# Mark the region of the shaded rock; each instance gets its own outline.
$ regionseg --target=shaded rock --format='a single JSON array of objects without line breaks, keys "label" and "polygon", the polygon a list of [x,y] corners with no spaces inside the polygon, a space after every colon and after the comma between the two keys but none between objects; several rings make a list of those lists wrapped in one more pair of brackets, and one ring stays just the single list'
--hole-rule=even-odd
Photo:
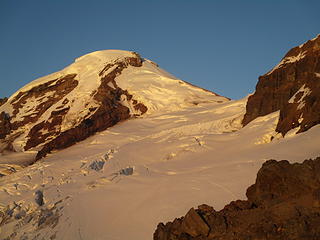
[{"label": "shaded rock", "polygon": [[314,194],[320,190],[320,157],[315,160],[307,160],[302,164],[297,163],[291,164],[287,160],[280,161],[270,160],[263,164],[257,175],[256,183],[247,189],[247,194],[248,200],[252,203],[258,206],[264,205],[262,206],[272,205],[281,202],[287,201],[291,202],[294,198],[295,202],[299,201],[303,204],[307,202],[314,205],[318,205],[317,201],[320,201]]},{"label": "shaded rock", "polygon": [[246,108],[246,112],[242,124],[246,125],[257,117],[266,115],[273,112],[280,110],[280,115],[276,130],[284,136],[289,130],[299,127],[298,132],[303,132],[320,123],[320,34],[315,39],[311,40],[300,46],[294,48],[290,50],[276,67],[265,75],[259,77],[255,93],[249,97]]},{"label": "shaded rock", "polygon": [[[215,211],[212,207],[205,205],[201,205],[195,210],[192,208],[185,217],[179,218],[165,224],[161,223],[158,225],[154,235],[154,240],[195,239],[218,240],[251,239],[267,240],[271,239],[276,240],[313,240],[320,239],[320,157],[314,160],[305,160],[302,164],[297,163],[291,164],[287,161],[280,161],[270,160],[263,164],[262,168],[259,170],[255,184],[249,187],[247,191],[248,201],[240,200],[234,201],[227,205],[220,211]],[[201,232],[199,225],[206,226]]]},{"label": "shaded rock", "polygon": [[7,102],[8,98],[6,97],[4,98],[0,98],[0,106]]},{"label": "shaded rock", "polygon": [[50,227],[53,228],[58,224],[60,216],[58,213],[58,211],[54,211],[53,209],[41,209],[40,213],[38,217],[38,228]]},{"label": "shaded rock", "polygon": [[9,133],[10,135],[11,128],[10,117],[7,113],[3,112],[1,112],[0,115],[0,139],[4,139]]},{"label": "shaded rock", "polygon": [[132,167],[128,167],[123,169],[122,169],[119,171],[120,175],[124,175],[128,176],[133,174],[134,169]]},{"label": "shaded rock", "polygon": [[93,161],[89,166],[89,168],[96,171],[101,171],[99,170],[103,169],[103,167],[105,163],[105,161],[103,160],[95,160],[97,161]]},{"label": "shaded rock", "polygon": [[35,193],[35,201],[39,206],[43,206],[44,204],[44,196],[42,191],[41,190],[37,190]]},{"label": "shaded rock", "polygon": [[[13,107],[14,111],[12,116],[13,120],[20,112],[24,110],[24,107],[28,105],[30,99],[38,99],[41,103],[35,106],[35,108],[32,114],[27,114],[12,123],[12,129],[17,131],[20,127],[30,123],[35,122],[54,104],[61,100],[65,96],[71,92],[78,85],[78,81],[75,79],[78,74],[68,74],[57,79],[54,79],[45,83],[35,86],[29,90],[24,92],[22,91],[11,100],[10,99],[10,103]],[[30,135],[31,139],[35,136]],[[47,121],[49,122],[53,120]],[[30,140],[28,141],[34,141]]]}]

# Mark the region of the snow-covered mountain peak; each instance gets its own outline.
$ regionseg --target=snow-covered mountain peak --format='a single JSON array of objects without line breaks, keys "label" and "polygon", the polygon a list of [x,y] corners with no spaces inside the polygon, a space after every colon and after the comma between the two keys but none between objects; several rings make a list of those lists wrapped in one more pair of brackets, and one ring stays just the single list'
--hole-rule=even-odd
[{"label": "snow-covered mountain peak", "polygon": [[[140,58],[140,56],[133,52],[120,50],[102,50],[86,54],[80,57],[75,59],[73,63],[63,69],[59,71],[37,79],[27,84],[10,97],[12,98],[22,91],[27,91],[40,84],[45,83],[49,80],[54,78],[58,78],[68,74],[72,74],[76,73],[82,77],[77,76],[77,81],[82,82],[89,84],[93,77],[97,80],[95,84],[99,84],[100,80],[97,76],[104,67],[109,64],[113,64],[116,62],[127,62],[128,59],[133,58]],[[86,78],[89,76],[91,78]]]},{"label": "snow-covered mountain peak", "polygon": [[147,113],[151,114],[155,112],[168,112],[203,103],[212,102],[221,103],[229,100],[211,92],[194,86],[176,78],[158,67],[155,63],[142,58],[135,52],[116,50],[104,50],[90,53],[76,59],[75,62],[60,71],[35,80],[25,86],[12,95],[4,105],[0,106],[0,113],[3,113],[4,128],[0,130],[0,139],[1,143],[0,152],[7,150],[21,151],[28,150],[43,150],[41,156],[53,149],[64,148],[93,134],[114,125],[120,121]]},{"label": "snow-covered mountain peak", "polygon": [[99,50],[101,51],[97,51],[86,54],[75,59],[75,62],[80,63],[80,62],[84,62],[86,63],[91,62],[91,63],[97,60],[99,61],[110,62],[120,59],[123,59],[127,57],[135,57],[135,53],[130,51],[120,50]]}]

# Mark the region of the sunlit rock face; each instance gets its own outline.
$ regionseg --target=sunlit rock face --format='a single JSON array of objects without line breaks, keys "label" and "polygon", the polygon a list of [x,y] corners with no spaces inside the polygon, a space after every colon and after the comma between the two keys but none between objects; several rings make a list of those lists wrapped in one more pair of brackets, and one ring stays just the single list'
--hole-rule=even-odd
[{"label": "sunlit rock face", "polygon": [[254,119],[261,116],[280,110],[280,114],[279,121],[277,125],[276,131],[284,135],[292,129],[297,128],[298,133],[303,132],[320,123],[320,34],[317,37],[305,43],[290,50],[276,67],[266,74],[260,77],[254,94],[249,97],[246,109],[246,113],[243,120],[243,125],[246,125]]}]

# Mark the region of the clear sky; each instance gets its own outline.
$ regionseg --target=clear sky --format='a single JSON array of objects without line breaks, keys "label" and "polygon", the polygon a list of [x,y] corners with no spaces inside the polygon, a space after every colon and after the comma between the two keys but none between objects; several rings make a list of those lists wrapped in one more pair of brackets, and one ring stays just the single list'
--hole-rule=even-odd
[{"label": "clear sky", "polygon": [[167,71],[184,80],[233,99],[239,99],[254,91],[259,75],[263,75],[279,62],[285,53],[291,48],[313,38],[320,33],[320,0],[269,0],[264,1],[252,0],[220,0],[164,0],[160,1],[148,0],[143,1],[135,0],[27,0],[0,0],[0,97],[8,96],[29,82],[37,78],[59,70],[73,62],[75,58],[93,51],[107,49],[135,50],[141,55],[154,61]]}]

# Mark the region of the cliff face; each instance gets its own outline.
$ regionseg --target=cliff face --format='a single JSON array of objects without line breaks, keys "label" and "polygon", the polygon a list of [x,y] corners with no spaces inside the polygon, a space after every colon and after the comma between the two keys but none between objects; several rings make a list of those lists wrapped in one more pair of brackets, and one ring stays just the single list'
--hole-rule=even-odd
[{"label": "cliff face", "polygon": [[300,164],[291,164],[287,161],[280,161],[270,160],[263,164],[257,175],[256,183],[247,189],[247,194],[248,200],[244,201],[239,200],[231,202],[220,211],[215,211],[212,207],[205,205],[201,205],[196,210],[192,208],[185,216],[165,224],[161,223],[158,226],[154,234],[154,240],[173,240],[180,239],[189,240],[193,239],[202,240],[223,240],[246,239],[254,239],[265,240],[269,239],[280,240],[301,240],[320,239],[320,157],[314,160],[307,160]]},{"label": "cliff face", "polygon": [[255,93],[249,97],[244,118],[242,124],[246,125],[254,119],[261,116],[280,110],[280,114],[279,121],[277,125],[276,131],[284,135],[293,128],[299,127],[298,132],[303,132],[320,123],[320,34],[315,39],[311,40],[300,46],[294,48],[290,50],[276,67],[266,74],[260,77],[256,87]]}]

